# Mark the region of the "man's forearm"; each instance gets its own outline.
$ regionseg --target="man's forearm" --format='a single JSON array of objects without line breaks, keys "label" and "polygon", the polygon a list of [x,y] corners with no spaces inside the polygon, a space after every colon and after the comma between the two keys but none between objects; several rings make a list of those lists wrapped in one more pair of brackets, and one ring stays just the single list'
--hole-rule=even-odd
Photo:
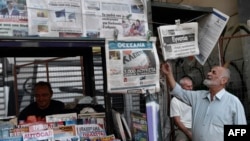
[{"label": "man's forearm", "polygon": [[166,74],[167,86],[171,87],[170,88],[170,90],[173,90],[174,86],[175,88],[176,82],[172,74],[168,74],[167,76]]}]

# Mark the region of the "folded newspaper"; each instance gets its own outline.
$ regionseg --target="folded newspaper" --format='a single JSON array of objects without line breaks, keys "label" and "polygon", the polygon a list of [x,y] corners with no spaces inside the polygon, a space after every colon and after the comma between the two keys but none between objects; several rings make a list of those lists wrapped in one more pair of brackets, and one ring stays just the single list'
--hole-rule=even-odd
[{"label": "folded newspaper", "polygon": [[164,59],[165,60],[170,59],[174,59],[178,58],[191,56],[199,54],[198,39],[198,23],[196,22],[192,22],[190,23],[186,23],[173,25],[169,25],[159,26],[158,29],[159,38]]}]

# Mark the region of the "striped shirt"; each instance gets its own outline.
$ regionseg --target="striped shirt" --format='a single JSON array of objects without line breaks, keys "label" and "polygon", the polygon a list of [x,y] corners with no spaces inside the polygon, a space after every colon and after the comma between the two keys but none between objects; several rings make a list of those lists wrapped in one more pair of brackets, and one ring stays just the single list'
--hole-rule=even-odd
[{"label": "striped shirt", "polygon": [[187,104],[192,106],[192,121],[193,119],[192,128],[192,135],[193,141],[224,141],[224,125],[229,125],[238,124],[247,125],[245,112],[242,104],[237,97],[228,92],[224,88],[216,94],[213,101],[211,101],[210,92],[205,90],[195,91],[188,91],[181,88],[177,82],[175,88],[171,92],[172,95],[178,98]]}]

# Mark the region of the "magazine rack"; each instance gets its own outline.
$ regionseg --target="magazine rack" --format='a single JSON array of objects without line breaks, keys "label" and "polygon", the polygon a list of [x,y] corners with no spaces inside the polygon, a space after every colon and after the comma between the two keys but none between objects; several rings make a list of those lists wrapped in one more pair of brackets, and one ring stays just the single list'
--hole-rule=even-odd
[{"label": "magazine rack", "polygon": [[[84,71],[84,80],[88,80],[85,84],[85,93],[87,93],[91,96],[95,96],[95,86],[94,75],[93,52],[93,47],[100,47],[101,59],[102,62],[101,65],[103,73],[103,89],[104,97],[105,113],[108,118],[111,113],[111,101],[109,96],[107,93],[107,83],[106,72],[105,49],[105,39],[97,38],[99,39],[81,38],[63,38],[41,37],[0,37],[0,56],[3,57],[63,57],[82,56],[85,63],[83,63]],[[107,118],[106,121],[106,128],[108,134],[111,130],[110,124],[112,122]],[[16,107],[16,114],[18,114],[18,95],[15,95]],[[16,85],[18,84],[13,84]]]}]

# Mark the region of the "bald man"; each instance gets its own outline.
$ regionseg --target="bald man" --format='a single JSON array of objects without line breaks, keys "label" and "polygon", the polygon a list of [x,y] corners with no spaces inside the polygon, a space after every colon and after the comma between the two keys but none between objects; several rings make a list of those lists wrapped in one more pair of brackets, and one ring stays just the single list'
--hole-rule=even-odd
[{"label": "bald man", "polygon": [[229,82],[230,76],[230,72],[227,68],[219,66],[214,66],[208,73],[206,78],[203,83],[210,89],[208,91],[204,90],[194,91],[186,90],[182,89],[180,85],[175,81],[170,63],[164,63],[161,67],[162,72],[165,74],[167,82],[170,88],[172,95],[180,99],[184,102],[192,107],[192,141],[224,141],[224,125],[247,125],[246,117],[243,105],[237,97],[225,90],[225,85]]}]

